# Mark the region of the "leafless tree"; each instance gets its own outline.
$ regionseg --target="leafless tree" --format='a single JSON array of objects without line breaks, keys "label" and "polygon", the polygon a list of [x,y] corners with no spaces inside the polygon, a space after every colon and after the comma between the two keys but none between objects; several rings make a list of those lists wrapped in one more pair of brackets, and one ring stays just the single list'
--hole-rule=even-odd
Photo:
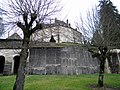
[{"label": "leafless tree", "polygon": [[[93,57],[97,57],[99,59],[100,63],[100,67],[98,83],[98,84],[101,88],[103,85],[104,70],[105,66],[105,60],[110,58],[111,54],[110,50],[115,48],[119,48],[118,42],[120,41],[114,42],[112,39],[113,37],[116,38],[115,35],[116,32],[110,32],[113,30],[118,30],[118,27],[116,23],[114,23],[113,19],[108,17],[109,14],[106,14],[104,12],[100,12],[100,8],[96,6],[92,10],[87,12],[87,16],[84,20],[81,15],[80,17],[80,21],[79,19],[76,23],[77,28],[81,31],[82,31],[83,35],[83,42],[86,42],[84,43],[88,49],[88,51],[90,51],[91,52]],[[100,14],[104,13],[103,15]]]},{"label": "leafless tree", "polygon": [[30,37],[32,34],[33,33],[37,30],[42,30],[42,23],[44,23],[44,21],[48,18],[61,10],[61,8],[59,4],[60,4],[60,2],[56,0],[8,0],[7,7],[7,9],[5,11],[7,20],[6,20],[10,27],[12,26],[13,27],[16,29],[18,28],[22,30],[23,34],[23,41],[21,50],[20,55],[20,62],[18,72],[16,78],[15,84],[14,85],[13,90],[24,90],[24,86],[25,72],[26,63],[28,55],[28,51],[29,47]]},{"label": "leafless tree", "polygon": [[91,42],[93,37],[93,35],[95,32],[97,28],[99,31],[100,28],[99,23],[100,25],[98,11],[97,10],[97,6],[94,6],[96,7],[91,9],[93,10],[88,10],[87,13],[86,17],[83,17],[81,13],[80,16],[81,17],[77,20],[75,24],[76,24],[77,29],[81,32],[82,32],[83,38],[83,42],[84,44],[89,41]]},{"label": "leafless tree", "polygon": [[4,26],[3,17],[2,17],[4,13],[2,12],[4,12],[1,8],[0,11],[0,39],[5,32]]}]

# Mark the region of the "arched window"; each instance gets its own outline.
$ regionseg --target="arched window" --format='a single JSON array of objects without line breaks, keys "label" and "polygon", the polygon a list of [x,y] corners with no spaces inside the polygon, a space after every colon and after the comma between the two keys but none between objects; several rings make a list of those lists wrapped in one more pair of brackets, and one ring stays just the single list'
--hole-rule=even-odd
[{"label": "arched window", "polygon": [[20,55],[19,57],[18,55],[14,57],[14,74],[17,74],[20,61]]},{"label": "arched window", "polygon": [[4,56],[0,56],[0,74],[3,73],[4,70],[5,58]]}]

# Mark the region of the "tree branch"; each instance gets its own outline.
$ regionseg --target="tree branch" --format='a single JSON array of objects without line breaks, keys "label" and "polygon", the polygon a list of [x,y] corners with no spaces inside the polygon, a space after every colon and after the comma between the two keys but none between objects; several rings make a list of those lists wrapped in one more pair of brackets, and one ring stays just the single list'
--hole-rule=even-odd
[{"label": "tree branch", "polygon": [[91,52],[93,58],[96,57],[98,58],[100,55],[101,54],[97,53],[90,49],[87,50],[90,52]]},{"label": "tree branch", "polygon": [[31,19],[29,23],[29,27],[28,25],[29,29],[32,25],[34,21],[37,17],[37,15],[34,11],[34,13],[31,13]]},{"label": "tree branch", "polygon": [[23,19],[25,23],[25,26],[28,26],[28,20],[27,22],[28,16],[28,14],[26,13],[23,14]]},{"label": "tree branch", "polygon": [[23,30],[24,33],[25,28],[25,24],[24,26],[21,22],[17,22],[17,26]]},{"label": "tree branch", "polygon": [[36,28],[35,26],[32,30],[31,28],[30,34],[31,36],[33,32],[34,33],[36,30],[40,29],[41,31],[42,27],[42,24],[37,23]]}]

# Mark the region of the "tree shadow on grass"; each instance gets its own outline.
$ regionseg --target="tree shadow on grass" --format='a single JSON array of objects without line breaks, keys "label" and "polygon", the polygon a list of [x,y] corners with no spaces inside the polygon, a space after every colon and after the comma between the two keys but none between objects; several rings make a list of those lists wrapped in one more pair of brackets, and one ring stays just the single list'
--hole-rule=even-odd
[{"label": "tree shadow on grass", "polygon": [[99,86],[94,84],[94,85],[91,84],[90,86],[89,84],[90,90],[120,90],[120,88],[118,88],[112,87],[108,85],[104,85],[104,87],[99,87]]}]

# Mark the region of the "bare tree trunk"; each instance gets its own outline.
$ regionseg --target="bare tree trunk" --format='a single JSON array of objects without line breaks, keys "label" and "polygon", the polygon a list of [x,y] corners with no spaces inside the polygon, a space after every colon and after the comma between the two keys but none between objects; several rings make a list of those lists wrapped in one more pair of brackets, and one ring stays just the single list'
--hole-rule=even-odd
[{"label": "bare tree trunk", "polygon": [[105,61],[106,60],[101,60],[100,63],[100,69],[98,81],[98,85],[101,87],[103,87],[103,85],[104,73]]},{"label": "bare tree trunk", "polygon": [[98,57],[100,61],[100,70],[99,74],[98,83],[99,87],[103,87],[104,73],[105,65],[105,61],[107,57],[107,51],[108,51],[107,47],[103,47],[101,46],[100,45],[99,50],[101,54],[100,53]]},{"label": "bare tree trunk", "polygon": [[30,37],[28,36],[29,37],[24,37],[24,40],[22,45],[22,49],[20,55],[20,64],[18,70],[17,77],[16,75],[16,80],[14,84],[13,90],[24,90],[24,86],[25,74],[25,69],[28,55],[28,46]]}]

